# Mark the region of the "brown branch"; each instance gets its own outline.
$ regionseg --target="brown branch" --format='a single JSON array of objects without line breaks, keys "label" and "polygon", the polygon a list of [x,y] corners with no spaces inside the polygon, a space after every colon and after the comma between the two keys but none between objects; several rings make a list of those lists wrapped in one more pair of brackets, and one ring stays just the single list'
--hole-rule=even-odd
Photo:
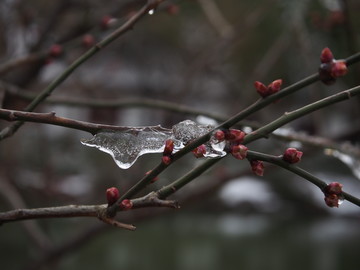
[{"label": "brown branch", "polygon": [[[120,126],[110,125],[98,124],[82,121],[75,120],[56,116],[55,112],[45,113],[38,113],[19,111],[14,110],[0,109],[0,118],[9,121],[21,121],[41,123],[55,125],[75,129],[84,131],[93,134],[93,135],[97,133],[102,130],[117,130],[115,131],[123,130],[134,129],[134,127]],[[159,126],[154,126],[150,128],[160,131],[170,131],[167,129],[163,128]],[[140,127],[137,129],[141,130],[142,128]]]},{"label": "brown branch", "polygon": [[[132,225],[121,223],[108,216],[106,211],[108,206],[107,204],[103,204],[99,205],[72,205],[40,208],[24,209],[16,209],[0,213],[0,225],[5,223],[31,219],[52,218],[61,218],[84,217],[96,217],[108,224],[127,229],[134,229],[136,228]],[[180,207],[177,201],[169,200],[163,200],[159,199],[158,194],[154,192],[152,192],[145,196],[131,200],[132,205],[131,209],[135,209],[149,207],[164,207],[178,209]],[[120,207],[117,211],[124,211]]]}]

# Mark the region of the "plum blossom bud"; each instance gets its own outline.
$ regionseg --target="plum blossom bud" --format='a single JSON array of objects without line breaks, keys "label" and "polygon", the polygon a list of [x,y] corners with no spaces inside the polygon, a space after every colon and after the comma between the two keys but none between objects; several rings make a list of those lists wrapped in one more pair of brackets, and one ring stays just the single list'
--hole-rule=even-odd
[{"label": "plum blossom bud", "polygon": [[54,58],[58,57],[63,53],[63,49],[62,45],[57,44],[53,44],[50,48],[49,52],[49,56]]},{"label": "plum blossom bud", "polygon": [[106,195],[107,201],[109,206],[115,203],[119,198],[119,190],[115,187],[111,187],[106,190]]},{"label": "plum blossom bud", "polygon": [[274,81],[268,85],[268,88],[269,94],[273,94],[279,91],[280,91],[282,83],[283,82],[282,79],[278,79]]},{"label": "plum blossom bud", "polygon": [[204,156],[206,153],[206,146],[203,144],[193,150],[192,151],[195,157],[198,158],[204,157]]},{"label": "plum blossom bud", "polygon": [[326,196],[325,196],[324,200],[325,200],[326,205],[330,207],[339,207],[339,199],[338,195],[334,194],[330,194]]},{"label": "plum blossom bud", "polygon": [[244,140],[245,134],[243,131],[236,129],[231,129],[226,132],[225,135],[225,139],[229,141],[234,141],[232,142],[240,143]]},{"label": "plum blossom bud", "polygon": [[216,132],[215,130],[214,137],[218,142],[221,142],[225,140],[225,132],[221,130],[217,130]]},{"label": "plum blossom bud", "polygon": [[251,160],[250,162],[251,168],[254,174],[258,175],[259,176],[263,176],[264,172],[264,166],[263,161],[255,160]]},{"label": "plum blossom bud", "polygon": [[331,66],[331,69],[330,74],[333,78],[337,78],[346,75],[348,71],[347,67],[346,62],[342,60],[337,60],[339,61],[334,61]]},{"label": "plum blossom bud", "polygon": [[303,154],[303,152],[299,151],[295,148],[287,148],[284,153],[282,157],[283,160],[291,164],[296,163],[300,161]]},{"label": "plum blossom bud", "polygon": [[162,159],[162,163],[166,164],[164,165],[169,165],[171,162],[172,161],[170,156],[163,156]]},{"label": "plum blossom bud", "polygon": [[128,210],[132,208],[133,207],[133,203],[132,201],[128,199],[125,199],[121,201],[119,205],[122,210]]},{"label": "plum blossom bud", "polygon": [[245,145],[237,144],[239,145],[233,145],[231,148],[231,152],[232,156],[236,158],[237,159],[242,160],[246,158],[248,149]]},{"label": "plum blossom bud", "polygon": [[163,153],[163,155],[171,155],[173,151],[174,147],[174,143],[173,140],[169,139],[165,141],[165,147]]},{"label": "plum blossom bud", "polygon": [[334,194],[338,195],[342,194],[342,189],[343,185],[337,182],[333,182],[329,184],[324,188],[324,191],[323,189],[325,195],[330,194]]},{"label": "plum blossom bud", "polygon": [[108,29],[109,28],[115,24],[117,20],[118,19],[111,17],[113,16],[108,15],[104,15],[106,16],[103,16],[100,23],[100,27],[104,30]]},{"label": "plum blossom bud", "polygon": [[329,63],[333,61],[334,59],[334,57],[331,51],[328,47],[327,47],[323,49],[321,53],[320,59],[321,63]]},{"label": "plum blossom bud", "polygon": [[258,81],[255,81],[254,84],[255,87],[260,96],[265,97],[269,95],[268,91],[268,87],[266,86],[262,83]]},{"label": "plum blossom bud", "polygon": [[83,47],[88,48],[94,45],[95,43],[95,39],[93,35],[89,34],[85,34],[82,39],[82,43]]}]

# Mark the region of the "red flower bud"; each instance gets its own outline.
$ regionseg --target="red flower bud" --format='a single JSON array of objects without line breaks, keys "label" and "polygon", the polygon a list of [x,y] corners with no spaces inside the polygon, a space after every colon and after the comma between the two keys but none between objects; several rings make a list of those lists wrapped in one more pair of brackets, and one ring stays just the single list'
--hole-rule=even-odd
[{"label": "red flower bud", "polygon": [[89,34],[85,34],[82,39],[82,45],[86,48],[88,48],[94,45],[95,43],[95,39],[93,35]]},{"label": "red flower bud", "polygon": [[49,56],[55,58],[60,56],[63,52],[63,47],[61,45],[57,44],[53,44],[50,48],[49,52]]},{"label": "red flower bud", "polygon": [[269,94],[267,95],[273,94],[277,92],[281,89],[282,81],[282,79],[278,79],[274,81],[268,85],[268,90]]},{"label": "red flower bud", "polygon": [[337,182],[333,182],[329,184],[328,184],[324,189],[323,191],[325,195],[328,195],[333,194],[338,195],[342,194],[342,189],[343,185]]},{"label": "red flower bud", "polygon": [[225,133],[225,139],[231,141],[235,142],[240,143],[242,142],[245,136],[245,133],[243,131],[235,129],[230,129],[229,131]]},{"label": "red flower bud", "polygon": [[339,61],[334,61],[331,66],[331,69],[330,74],[333,78],[337,78],[346,75],[348,71],[347,67],[346,62],[342,60],[337,60]]},{"label": "red flower bud", "polygon": [[332,207],[339,207],[339,199],[338,195],[334,194],[328,194],[330,195],[326,195],[324,199],[327,206]]},{"label": "red flower bud", "polygon": [[242,160],[246,158],[248,149],[245,145],[238,144],[240,145],[233,145],[231,148],[231,154],[237,159],[238,159]]},{"label": "red flower bud", "polygon": [[334,59],[334,57],[330,49],[326,47],[326,48],[323,49],[321,53],[320,59],[321,63],[329,63],[333,61]]},{"label": "red flower bud", "polygon": [[218,131],[215,131],[214,135],[215,139],[219,142],[221,142],[225,140],[225,132],[221,130],[216,130]]},{"label": "red flower bud", "polygon": [[174,143],[173,140],[169,139],[165,141],[165,147],[163,153],[163,155],[171,155],[173,151],[174,147]]},{"label": "red flower bud", "polygon": [[164,156],[162,157],[162,161],[165,165],[169,165],[171,162],[171,157],[169,156]]},{"label": "red flower bud", "polygon": [[105,30],[109,28],[115,23],[116,23],[117,20],[116,19],[109,15],[104,15],[106,16],[103,16],[100,23],[100,27],[104,30]]},{"label": "red flower bud", "polygon": [[284,153],[282,159],[283,157],[283,160],[291,164],[296,163],[300,161],[303,154],[303,152],[299,151],[295,148],[288,148]]},{"label": "red flower bud", "polygon": [[264,172],[264,165],[262,161],[256,160],[251,160],[250,162],[251,168],[254,174],[258,175],[259,176],[263,176]]},{"label": "red flower bud", "polygon": [[198,158],[204,157],[204,156],[206,153],[206,147],[203,143],[203,145],[201,145],[193,150],[192,151],[195,157]]},{"label": "red flower bud", "polygon": [[107,201],[109,206],[115,203],[119,198],[119,190],[115,187],[111,187],[106,190],[106,195]]},{"label": "red flower bud", "polygon": [[133,207],[133,203],[132,201],[128,199],[125,199],[121,201],[119,205],[120,207],[120,209],[124,210],[128,210],[132,208]]},{"label": "red flower bud", "polygon": [[264,97],[263,98],[269,95],[268,87],[266,86],[262,83],[258,81],[255,81],[254,84],[255,87],[260,96]]}]

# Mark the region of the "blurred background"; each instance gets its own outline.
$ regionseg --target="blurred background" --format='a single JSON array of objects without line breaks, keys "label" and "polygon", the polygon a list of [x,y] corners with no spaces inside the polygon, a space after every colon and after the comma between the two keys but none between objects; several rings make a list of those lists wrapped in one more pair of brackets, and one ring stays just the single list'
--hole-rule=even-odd
[{"label": "blurred background", "polygon": [[[225,119],[244,109],[259,98],[252,83],[259,81],[267,84],[280,77],[286,87],[318,71],[320,51],[328,46],[339,60],[359,51],[360,2],[356,0],[269,0],[245,1],[184,0],[180,1],[165,1],[153,12],[138,22],[132,30],[98,53],[73,73],[36,112],[55,112],[59,116],[90,122],[127,126],[160,125],[167,128],[187,118],[202,123],[213,122],[212,115]],[[181,204],[181,210],[148,209],[120,213],[117,219],[137,225],[135,233],[112,228],[92,218],[52,219],[4,224],[0,229],[0,261],[4,269],[195,269],[328,269],[359,269],[360,234],[359,229],[360,209],[346,201],[337,209],[328,208],[319,189],[303,179],[282,169],[266,164],[264,177],[256,177],[250,170],[248,162],[225,158],[174,196]],[[0,100],[3,108],[20,110],[78,57],[124,22],[143,6],[145,1],[116,1],[72,0],[54,1],[32,0],[1,0],[0,5]],[[110,155],[82,145],[79,140],[91,138],[90,133],[48,125],[27,123],[13,136],[0,142],[0,210],[79,204],[105,204],[105,190],[114,185],[123,193],[159,163],[162,154],[144,155],[128,170],[118,168]],[[338,181],[344,185],[344,190],[360,198],[359,99],[354,98],[299,119],[277,131],[275,135],[249,145],[250,149],[280,156],[289,145],[305,152],[300,166],[327,182]],[[246,119],[255,125],[263,125],[290,111],[340,91],[360,84],[360,64],[350,66],[349,74],[330,87],[318,82],[266,108]],[[146,194],[173,181],[204,161],[189,154],[160,175],[160,179],[141,193]],[[4,128],[10,124],[1,120],[0,127]],[[95,102],[103,102],[103,106],[90,106]],[[165,100],[167,107],[156,102]]]}]

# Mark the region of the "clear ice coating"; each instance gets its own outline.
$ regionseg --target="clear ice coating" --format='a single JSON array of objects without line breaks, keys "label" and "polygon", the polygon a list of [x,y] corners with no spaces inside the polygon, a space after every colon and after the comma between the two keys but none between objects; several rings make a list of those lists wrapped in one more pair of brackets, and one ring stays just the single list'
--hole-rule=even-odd
[{"label": "clear ice coating", "polygon": [[[165,129],[159,126],[155,127],[132,127],[119,131],[108,130],[97,133],[94,137],[88,140],[82,140],[81,143],[87,146],[99,148],[98,149],[111,155],[118,166],[123,169],[128,169],[135,163],[139,156],[150,153],[159,153],[163,152],[166,139],[172,139],[174,142],[174,152],[177,152],[190,142],[204,135],[213,129],[213,126],[205,125],[200,125],[190,120],[185,120],[173,126],[172,129]],[[223,151],[225,144],[216,142],[213,138],[206,145],[206,152],[205,157],[220,157],[226,155],[226,151]]]}]

